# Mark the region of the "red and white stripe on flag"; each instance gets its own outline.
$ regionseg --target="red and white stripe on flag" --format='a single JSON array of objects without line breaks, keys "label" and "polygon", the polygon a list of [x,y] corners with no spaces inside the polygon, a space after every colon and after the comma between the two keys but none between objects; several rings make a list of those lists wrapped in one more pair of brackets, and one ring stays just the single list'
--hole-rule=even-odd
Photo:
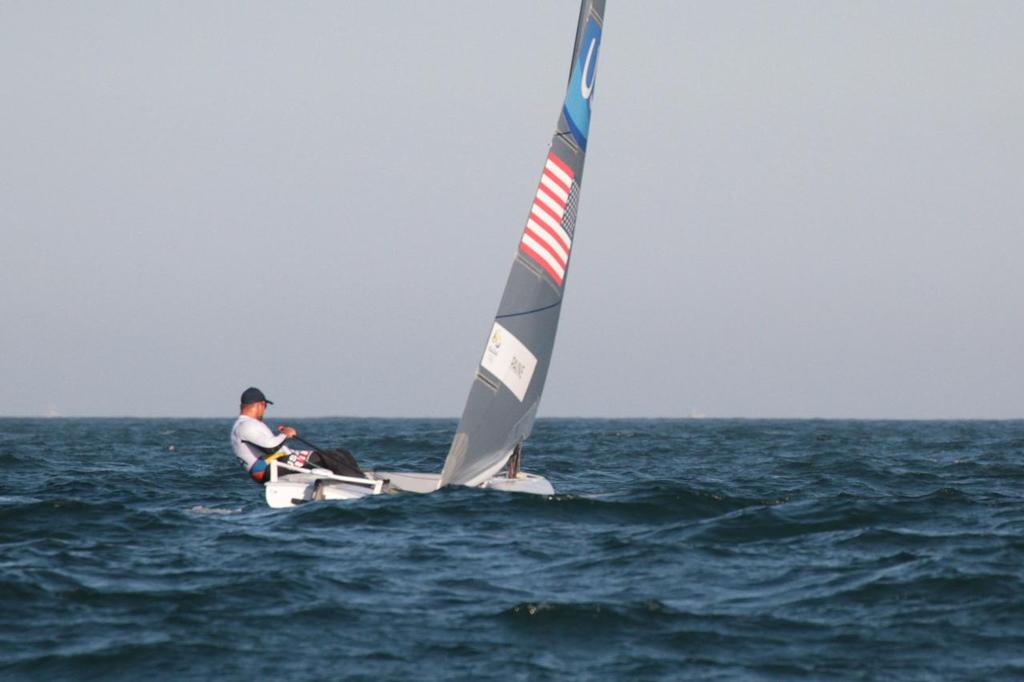
[{"label": "red and white stripe on flag", "polygon": [[551,151],[547,158],[542,176],[520,244],[520,250],[538,264],[560,285],[564,279],[571,246],[573,225],[566,225],[566,219],[574,219],[574,215],[566,216],[567,205],[574,188],[574,171]]}]

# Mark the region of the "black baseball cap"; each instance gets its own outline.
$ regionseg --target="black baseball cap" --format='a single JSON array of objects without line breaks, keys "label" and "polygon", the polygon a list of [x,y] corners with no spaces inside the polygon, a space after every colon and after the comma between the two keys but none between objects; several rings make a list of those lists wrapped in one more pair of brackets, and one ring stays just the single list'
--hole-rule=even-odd
[{"label": "black baseball cap", "polygon": [[260,389],[253,387],[249,387],[241,394],[241,404],[244,405],[260,402],[265,402],[269,405],[274,403],[266,398],[266,397]]}]

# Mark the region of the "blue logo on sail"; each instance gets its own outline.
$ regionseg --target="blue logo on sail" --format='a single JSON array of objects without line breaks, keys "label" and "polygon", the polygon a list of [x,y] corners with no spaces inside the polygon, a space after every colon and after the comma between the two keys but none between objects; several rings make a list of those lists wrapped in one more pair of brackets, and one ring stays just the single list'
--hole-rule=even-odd
[{"label": "blue logo on sail", "polygon": [[592,18],[588,18],[583,38],[571,76],[563,112],[570,129],[578,145],[585,151],[589,127],[591,108],[590,102],[596,77],[596,68],[601,36],[601,28]]}]

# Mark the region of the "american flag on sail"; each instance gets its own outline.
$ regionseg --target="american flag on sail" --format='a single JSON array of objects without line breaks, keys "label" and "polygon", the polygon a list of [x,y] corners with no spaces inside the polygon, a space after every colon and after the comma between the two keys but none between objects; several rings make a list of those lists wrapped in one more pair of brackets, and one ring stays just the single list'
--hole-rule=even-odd
[{"label": "american flag on sail", "polygon": [[520,244],[520,251],[534,261],[550,275],[560,287],[564,279],[574,230],[578,202],[579,186],[575,183],[573,170],[551,151],[547,158],[542,176]]}]

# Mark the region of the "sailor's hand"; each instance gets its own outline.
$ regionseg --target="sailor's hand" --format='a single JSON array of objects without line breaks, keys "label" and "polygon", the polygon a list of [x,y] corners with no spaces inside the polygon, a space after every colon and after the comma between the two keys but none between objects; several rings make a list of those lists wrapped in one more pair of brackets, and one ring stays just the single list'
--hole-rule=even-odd
[{"label": "sailor's hand", "polygon": [[292,427],[283,425],[278,425],[278,431],[286,435],[287,437],[292,438],[296,437],[298,435],[296,430]]}]

